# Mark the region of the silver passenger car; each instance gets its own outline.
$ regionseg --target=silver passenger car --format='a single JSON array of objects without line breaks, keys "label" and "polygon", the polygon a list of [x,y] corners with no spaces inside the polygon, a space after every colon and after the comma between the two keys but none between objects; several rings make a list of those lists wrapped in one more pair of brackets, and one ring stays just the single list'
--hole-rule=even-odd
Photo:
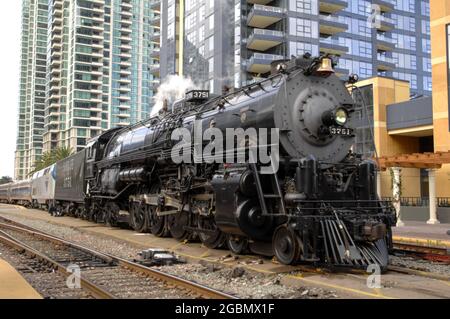
[{"label": "silver passenger car", "polygon": [[36,208],[49,209],[53,206],[55,194],[55,186],[56,168],[55,164],[34,174],[31,180],[31,192],[33,207]]},{"label": "silver passenger car", "polygon": [[16,182],[10,185],[10,193],[9,197],[10,199],[10,203],[15,204],[26,206],[28,207],[31,206],[32,201],[31,194],[31,183],[30,179],[25,181]]},{"label": "silver passenger car", "polygon": [[14,183],[7,183],[9,184],[0,185],[0,203],[10,203],[10,191],[11,185]]}]

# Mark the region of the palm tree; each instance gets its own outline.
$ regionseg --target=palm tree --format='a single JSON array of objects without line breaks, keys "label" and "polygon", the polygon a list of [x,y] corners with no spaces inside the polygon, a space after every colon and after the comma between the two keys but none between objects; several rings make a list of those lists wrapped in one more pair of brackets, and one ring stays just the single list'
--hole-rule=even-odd
[{"label": "palm tree", "polygon": [[64,147],[59,147],[52,150],[43,154],[40,159],[35,162],[35,169],[29,174],[30,176],[37,172],[50,166],[61,160],[65,159],[73,154],[73,150],[74,149],[63,146]]},{"label": "palm tree", "polygon": [[53,159],[55,164],[56,162],[64,159],[72,155],[73,154],[73,150],[72,148],[64,147],[59,147],[53,150]]},{"label": "palm tree", "polygon": [[0,178],[0,185],[7,184],[13,182],[13,179],[11,177],[7,176],[4,176]]}]

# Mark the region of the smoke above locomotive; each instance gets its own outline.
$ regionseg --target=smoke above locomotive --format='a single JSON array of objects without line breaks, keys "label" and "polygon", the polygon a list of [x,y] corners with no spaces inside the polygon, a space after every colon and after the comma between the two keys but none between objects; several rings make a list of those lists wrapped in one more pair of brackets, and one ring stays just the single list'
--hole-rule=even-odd
[{"label": "smoke above locomotive", "polygon": [[149,232],[158,237],[170,236],[180,241],[198,240],[211,249],[227,246],[235,255],[250,252],[276,257],[283,264],[307,263],[349,267],[387,267],[389,250],[392,246],[392,227],[397,220],[390,203],[381,201],[377,193],[377,163],[351,151],[355,141],[355,103],[345,83],[334,74],[332,58],[325,56],[315,58],[305,57],[274,63],[272,74],[265,80],[238,89],[230,90],[219,96],[210,96],[208,91],[192,90],[181,100],[177,95],[184,87],[168,87],[161,92],[174,92],[176,102],[169,104],[161,93],[162,107],[156,116],[135,125],[111,130],[91,141],[85,150],[56,164],[56,196],[50,200],[51,211],[81,217],[114,226],[126,222],[137,232]]},{"label": "smoke above locomotive", "polygon": [[177,75],[169,75],[159,87],[157,93],[154,98],[154,106],[151,113],[152,117],[157,115],[164,107],[164,103],[169,103],[173,104],[174,102],[184,98],[186,92],[199,88],[195,85],[192,79]]}]

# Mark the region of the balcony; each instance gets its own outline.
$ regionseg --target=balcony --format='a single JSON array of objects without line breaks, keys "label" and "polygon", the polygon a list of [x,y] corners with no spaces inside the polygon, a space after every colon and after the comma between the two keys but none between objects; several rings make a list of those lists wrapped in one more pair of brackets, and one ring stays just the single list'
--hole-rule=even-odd
[{"label": "balcony", "polygon": [[280,31],[267,30],[263,29],[254,29],[253,34],[249,38],[247,44],[247,48],[252,50],[261,51],[266,51],[284,42],[284,33]]},{"label": "balcony", "polygon": [[273,1],[274,0],[250,0],[246,1],[250,4],[253,4],[266,5]]},{"label": "balcony", "polygon": [[375,25],[378,30],[383,32],[387,32],[393,30],[395,27],[395,22],[393,19],[386,17],[382,15],[379,15],[375,22],[376,22]]},{"label": "balcony", "polygon": [[118,90],[121,92],[131,92],[131,85],[124,85],[120,86]]},{"label": "balcony", "polygon": [[156,27],[160,27],[161,23],[161,19],[158,15],[158,17],[154,17],[150,19],[150,25]]},{"label": "balcony", "polygon": [[151,53],[150,54],[151,57],[155,59],[159,59],[160,57],[160,49],[153,49]]},{"label": "balcony", "polygon": [[348,6],[347,2],[346,1],[336,0],[320,0],[319,5],[319,11],[324,13],[333,14],[343,10],[347,8]]},{"label": "balcony", "polygon": [[320,15],[320,19],[319,23],[320,27],[320,34],[322,34],[330,36],[347,31],[348,27],[346,23],[341,22],[338,17],[326,15]]},{"label": "balcony", "polygon": [[150,37],[151,41],[159,44],[160,43],[160,39],[161,35],[159,32],[157,32],[153,33]]},{"label": "balcony", "polygon": [[381,11],[384,12],[391,12],[394,10],[395,6],[395,1],[391,0],[373,0],[372,3],[379,6]]},{"label": "balcony", "polygon": [[396,46],[396,42],[395,40],[391,38],[387,38],[387,37],[383,35],[377,34],[377,50],[382,51],[392,51],[394,50]]},{"label": "balcony", "polygon": [[155,11],[160,11],[161,7],[161,1],[159,0],[155,0],[150,3],[150,9],[154,10]]},{"label": "balcony", "polygon": [[124,101],[130,101],[131,99],[130,95],[125,95],[121,94],[120,96],[119,94],[119,100]]},{"label": "balcony", "polygon": [[321,53],[325,53],[333,55],[342,55],[348,53],[348,47],[341,45],[339,41],[337,39],[327,38],[320,38],[320,51]]},{"label": "balcony", "polygon": [[132,9],[132,5],[133,4],[129,3],[122,1],[121,6],[124,8],[130,9],[131,10]]},{"label": "balcony", "polygon": [[131,78],[127,77],[121,77],[118,81],[121,83],[129,83],[131,82]]},{"label": "balcony", "polygon": [[257,4],[255,4],[250,12],[247,22],[248,26],[256,28],[264,29],[280,21],[284,18],[284,9],[278,7],[268,6]]},{"label": "balcony", "polygon": [[272,62],[285,59],[283,58],[285,57],[281,55],[277,55],[258,53],[254,53],[250,59],[249,58],[247,69],[249,72],[259,74],[263,74],[267,73],[271,71],[271,66]]},{"label": "balcony", "polygon": [[160,75],[160,65],[158,64],[153,64],[155,65],[151,65],[149,69],[150,69],[150,73],[156,76],[157,77],[161,76]]},{"label": "balcony", "polygon": [[394,69],[396,67],[395,62],[392,58],[384,56],[385,55],[378,54],[377,57],[377,69],[380,71],[390,71]]}]

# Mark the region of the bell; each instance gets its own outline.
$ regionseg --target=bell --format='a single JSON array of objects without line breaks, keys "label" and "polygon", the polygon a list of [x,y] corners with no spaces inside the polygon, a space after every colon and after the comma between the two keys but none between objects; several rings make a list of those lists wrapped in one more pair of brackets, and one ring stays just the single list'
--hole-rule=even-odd
[{"label": "bell", "polygon": [[331,58],[326,58],[326,57],[322,59],[320,67],[317,69],[316,74],[320,76],[330,76],[330,75],[335,73],[334,69],[333,68],[333,63]]}]

